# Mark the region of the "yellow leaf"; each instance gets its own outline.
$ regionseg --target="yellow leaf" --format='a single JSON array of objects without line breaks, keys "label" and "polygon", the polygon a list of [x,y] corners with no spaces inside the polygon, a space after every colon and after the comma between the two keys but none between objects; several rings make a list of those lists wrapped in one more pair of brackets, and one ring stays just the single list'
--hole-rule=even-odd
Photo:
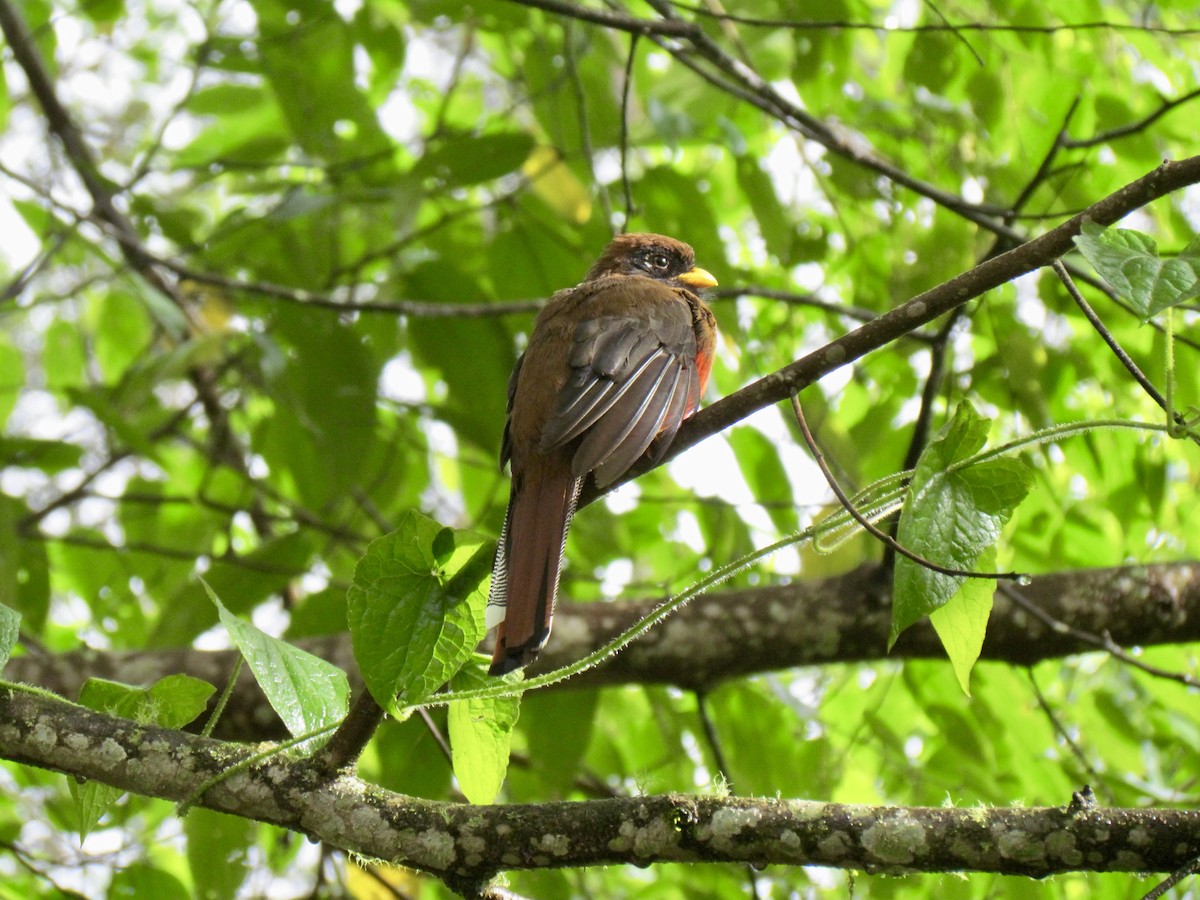
[{"label": "yellow leaf", "polygon": [[573,174],[554,148],[542,145],[535,148],[523,165],[523,172],[530,180],[534,192],[560,216],[576,224],[583,224],[590,218],[592,205],[588,190]]},{"label": "yellow leaf", "polygon": [[348,859],[345,863],[345,880],[349,895],[356,900],[395,900],[396,896],[417,897],[422,895],[423,879],[417,872],[405,868],[383,864],[370,864]]}]

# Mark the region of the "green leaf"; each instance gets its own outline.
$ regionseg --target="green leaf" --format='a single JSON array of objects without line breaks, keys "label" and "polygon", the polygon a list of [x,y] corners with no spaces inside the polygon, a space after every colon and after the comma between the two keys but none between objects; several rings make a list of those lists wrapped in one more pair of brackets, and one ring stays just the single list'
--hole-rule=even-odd
[{"label": "green leaf", "polygon": [[[456,429],[460,440],[468,440],[490,453],[498,446],[503,425],[503,415],[480,415],[480,410],[504,410],[507,398],[507,375],[497,378],[497,373],[509,370],[515,360],[511,336],[503,324],[495,319],[476,319],[453,321],[417,318],[408,327],[417,360],[438,370],[446,385],[446,400],[442,415]],[[463,272],[459,263],[449,260],[432,260],[414,268],[405,278],[405,287],[412,295],[453,302],[482,299],[479,287]]]},{"label": "green leaf", "polygon": [[78,445],[61,441],[23,437],[12,437],[0,436],[0,457],[9,465],[36,468],[44,472],[55,473],[77,467],[84,453],[84,448]]},{"label": "green leaf", "polygon": [[4,333],[0,333],[0,428],[4,425],[16,403],[19,392],[25,384],[25,367],[21,352]]},{"label": "green leaf", "polygon": [[1175,258],[1160,258],[1155,240],[1144,234],[1127,229],[1105,228],[1087,219],[1082,226],[1082,233],[1074,239],[1077,247],[1093,267],[1121,296],[1132,304],[1143,320],[1147,320],[1159,312],[1200,296],[1200,238],[1196,238]]},{"label": "green leaf", "polygon": [[761,167],[758,159],[751,156],[739,156],[737,160],[736,173],[738,184],[748,200],[768,250],[784,265],[789,265],[794,261],[792,251],[796,230],[778,198],[778,190],[771,178]]},{"label": "green leaf", "polygon": [[110,26],[125,14],[125,0],[90,0],[82,6],[82,11],[93,23],[103,26]]},{"label": "green leaf", "polygon": [[92,678],[87,681],[81,691],[79,702],[88,708],[134,720],[142,724],[152,724],[167,728],[181,728],[196,719],[204,710],[215,689],[211,684],[186,674],[174,674],[161,679],[149,688],[133,686],[105,679]]},{"label": "green leaf", "polygon": [[[930,613],[930,620],[949,657],[959,683],[964,693],[970,695],[969,680],[972,669],[979,656],[993,604],[996,579],[964,579],[959,591],[949,602]],[[982,568],[995,568],[997,553],[995,547],[989,547],[979,556],[978,565]]]},{"label": "green leaf", "polygon": [[70,777],[67,782],[72,797],[74,801],[76,830],[80,833],[80,844],[98,824],[106,812],[111,809],[124,793],[121,789],[93,781],[81,783]]},{"label": "green leaf", "polygon": [[488,134],[476,137],[457,136],[426,152],[413,169],[413,175],[434,177],[448,186],[458,187],[486,182],[519,169],[533,150],[534,138],[525,132],[509,132]]},{"label": "green leaf", "polygon": [[[12,643],[8,643],[8,628],[17,629],[22,612],[33,620],[25,625],[40,629],[44,622],[49,602],[49,588],[44,544],[39,541],[31,541],[21,535],[19,527],[20,521],[29,511],[24,503],[0,493],[0,607],[4,612],[0,614],[0,668],[6,662],[16,640],[16,634],[12,635]],[[13,622],[10,616],[17,616]]]},{"label": "green leaf", "polygon": [[276,158],[288,146],[287,129],[281,109],[269,92],[259,87],[226,84],[215,86],[196,95],[189,105],[195,112],[212,114],[217,117],[172,159],[172,164],[175,169],[202,168],[215,163],[225,164],[236,163],[246,164],[259,163]]},{"label": "green leaf", "polygon": [[360,171],[367,165],[384,172],[390,164],[391,142],[381,128],[374,110],[356,83],[354,36],[344,18],[331,11],[323,0],[251,0],[260,27],[257,48],[266,75],[296,142],[306,154],[334,163],[353,162]]},{"label": "green leaf", "polygon": [[[581,769],[585,767],[584,756],[593,737],[599,690],[585,690],[537,691],[523,695],[521,704],[525,750],[530,762],[529,769],[522,769],[522,775],[537,780],[531,788],[531,797],[545,798],[570,796]],[[562,728],[562,722],[571,722],[570,728]],[[516,791],[510,779],[510,792]]]},{"label": "green leaf", "polygon": [[276,334],[292,344],[289,363],[269,382],[277,409],[266,423],[258,447],[273,469],[286,467],[304,501],[318,508],[352,492],[366,477],[363,468],[377,437],[376,391],[380,374],[378,362],[359,329],[310,310],[283,310],[275,318]]},{"label": "green leaf", "polygon": [[[898,528],[897,539],[905,547],[924,558],[944,566],[964,570],[975,569],[982,554],[998,541],[1002,526],[1033,485],[1030,469],[1021,459],[999,458],[965,467],[961,464],[983,448],[990,422],[978,414],[968,401],[961,402],[942,434],[925,449],[916,466]],[[960,591],[964,578],[940,574],[902,556],[896,562],[892,623],[889,635],[889,649],[905,628],[951,601]]]},{"label": "green leaf", "polygon": [[0,671],[6,665],[19,638],[19,631],[21,618],[20,614],[6,605],[0,604]]},{"label": "green leaf", "polygon": [[751,427],[735,427],[728,434],[728,439],[738,462],[739,467],[756,499],[762,504],[779,530],[784,533],[794,531],[799,527],[797,510],[794,504],[794,494],[788,474],[781,460],[777,446],[761,432]]},{"label": "green leaf", "polygon": [[253,672],[258,683],[273,708],[293,735],[298,736],[336,723],[345,718],[348,708],[349,689],[347,676],[341,669],[303,650],[266,634],[253,625],[230,613],[207,583],[201,582],[217,609],[220,620]]},{"label": "green leaf", "polygon": [[[148,689],[97,678],[89,679],[81,689],[79,703],[87,708],[134,720],[142,724],[152,724],[170,728],[179,728],[194,720],[205,708],[208,700],[215,690],[212,685],[188,675],[178,674],[164,677]],[[122,790],[96,782],[79,783],[70,778],[68,785],[75,802],[76,826],[82,841],[123,794]]]},{"label": "green leaf", "polygon": [[3,67],[0,67],[0,131],[6,130],[8,125],[11,108],[11,101],[6,78]]},{"label": "green leaf", "polygon": [[[396,531],[372,542],[357,566],[348,596],[348,618],[355,656],[369,690],[382,707],[399,716],[401,707],[418,703],[446,683],[470,658],[486,631],[484,621],[485,592],[494,554],[493,544],[467,532],[451,531],[411,509],[404,514]],[[446,546],[448,532],[453,535],[453,550]]]},{"label": "green leaf", "polygon": [[247,819],[198,807],[190,810],[184,822],[184,828],[187,839],[187,858],[195,888],[194,896],[203,900],[233,900],[247,873],[247,851],[255,835],[256,825]]},{"label": "green leaf", "polygon": [[[448,727],[454,774],[464,795],[473,804],[489,804],[494,801],[503,783],[509,762],[511,736],[520,712],[520,695],[497,698],[480,698],[450,702],[448,709]],[[451,680],[451,690],[462,690],[492,686],[499,682],[486,674],[485,664],[478,662],[464,667]]]},{"label": "green leaf", "polygon": [[176,876],[158,867],[144,863],[134,863],[116,869],[106,896],[107,900],[140,900],[144,898],[152,897],[156,900],[182,900],[193,897]]}]

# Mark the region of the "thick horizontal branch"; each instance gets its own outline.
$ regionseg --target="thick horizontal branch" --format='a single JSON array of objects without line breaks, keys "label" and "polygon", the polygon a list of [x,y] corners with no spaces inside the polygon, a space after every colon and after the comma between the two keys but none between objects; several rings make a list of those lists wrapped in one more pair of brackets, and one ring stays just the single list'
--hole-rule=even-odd
[{"label": "thick horizontal branch", "polygon": [[[1177,870],[1200,851],[1200,811],[1097,808],[1084,793],[1060,807],[997,809],[979,808],[893,808],[791,800],[675,795],[607,799],[583,802],[482,806],[430,801],[392,793],[345,773],[323,775],[308,763],[280,758],[245,768],[204,792],[199,805],[289,828],[338,848],[435,874],[469,896],[477,896],[486,880],[500,870],[685,862],[815,865],[883,872],[979,871],[1043,877],[1069,871],[1160,872]],[[2,691],[0,703],[0,757],[172,801],[186,801],[215,776],[248,759],[250,751],[218,741],[120,719],[23,692]]]},{"label": "thick horizontal branch", "polygon": [[[843,575],[789,584],[701,595],[603,666],[581,675],[567,685],[657,683],[702,689],[731,678],[805,665],[913,658],[945,659],[945,651],[927,619],[906,630],[889,653],[886,644],[891,621],[891,585],[881,565],[866,565]],[[1036,577],[1019,591],[1029,604],[1044,613],[1045,621],[1020,608],[1002,592],[997,592],[980,659],[1025,665],[1098,648],[1080,635],[1109,635],[1116,644],[1145,646],[1200,640],[1200,564],[1172,564],[1065,572]],[[659,600],[628,603],[578,605],[556,616],[554,637],[531,672],[535,674],[570,662],[611,639],[653,608]]]},{"label": "thick horizontal branch", "polygon": [[[944,658],[944,651],[926,620],[907,630],[889,655],[890,586],[881,567],[870,565],[839,576],[767,587],[703,594],[604,665],[564,683],[565,688],[650,682],[705,689],[727,679],[800,666],[894,658]],[[1142,646],[1200,640],[1200,564],[1184,563],[1057,573],[1038,577],[1019,591],[1045,618],[1035,617],[998,592],[982,652],[982,659],[1024,665],[1097,648],[1084,635],[1109,635],[1117,645]],[[72,698],[89,676],[147,685],[166,675],[183,671],[216,685],[224,684],[234,663],[235,653],[179,649],[117,653],[88,650],[58,655],[33,654],[12,659],[4,673],[10,679],[40,685]],[[660,601],[648,600],[628,603],[562,604],[555,618],[554,636],[533,670],[538,673],[577,660],[633,624]],[[281,725],[246,672],[219,726],[219,734],[250,740],[280,737]],[[299,645],[351,673],[356,672],[348,636],[343,634],[299,641]]]}]

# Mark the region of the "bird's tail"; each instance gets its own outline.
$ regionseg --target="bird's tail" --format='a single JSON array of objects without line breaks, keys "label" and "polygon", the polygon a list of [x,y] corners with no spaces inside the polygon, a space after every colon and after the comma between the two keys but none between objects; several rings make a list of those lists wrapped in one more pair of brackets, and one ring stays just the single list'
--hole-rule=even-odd
[{"label": "bird's tail", "polygon": [[570,458],[559,454],[534,457],[514,480],[508,509],[496,556],[487,610],[487,627],[499,625],[490,673],[502,675],[531,663],[549,637],[567,531],[576,506],[583,479],[572,476]]}]

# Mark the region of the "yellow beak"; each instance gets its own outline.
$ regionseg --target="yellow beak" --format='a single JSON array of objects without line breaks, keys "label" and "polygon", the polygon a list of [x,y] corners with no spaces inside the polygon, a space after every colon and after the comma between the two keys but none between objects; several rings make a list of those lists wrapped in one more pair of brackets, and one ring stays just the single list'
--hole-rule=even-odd
[{"label": "yellow beak", "polygon": [[713,275],[707,271],[699,267],[693,267],[692,269],[677,278],[678,281],[690,287],[699,288],[705,288],[714,287],[719,284]]}]

